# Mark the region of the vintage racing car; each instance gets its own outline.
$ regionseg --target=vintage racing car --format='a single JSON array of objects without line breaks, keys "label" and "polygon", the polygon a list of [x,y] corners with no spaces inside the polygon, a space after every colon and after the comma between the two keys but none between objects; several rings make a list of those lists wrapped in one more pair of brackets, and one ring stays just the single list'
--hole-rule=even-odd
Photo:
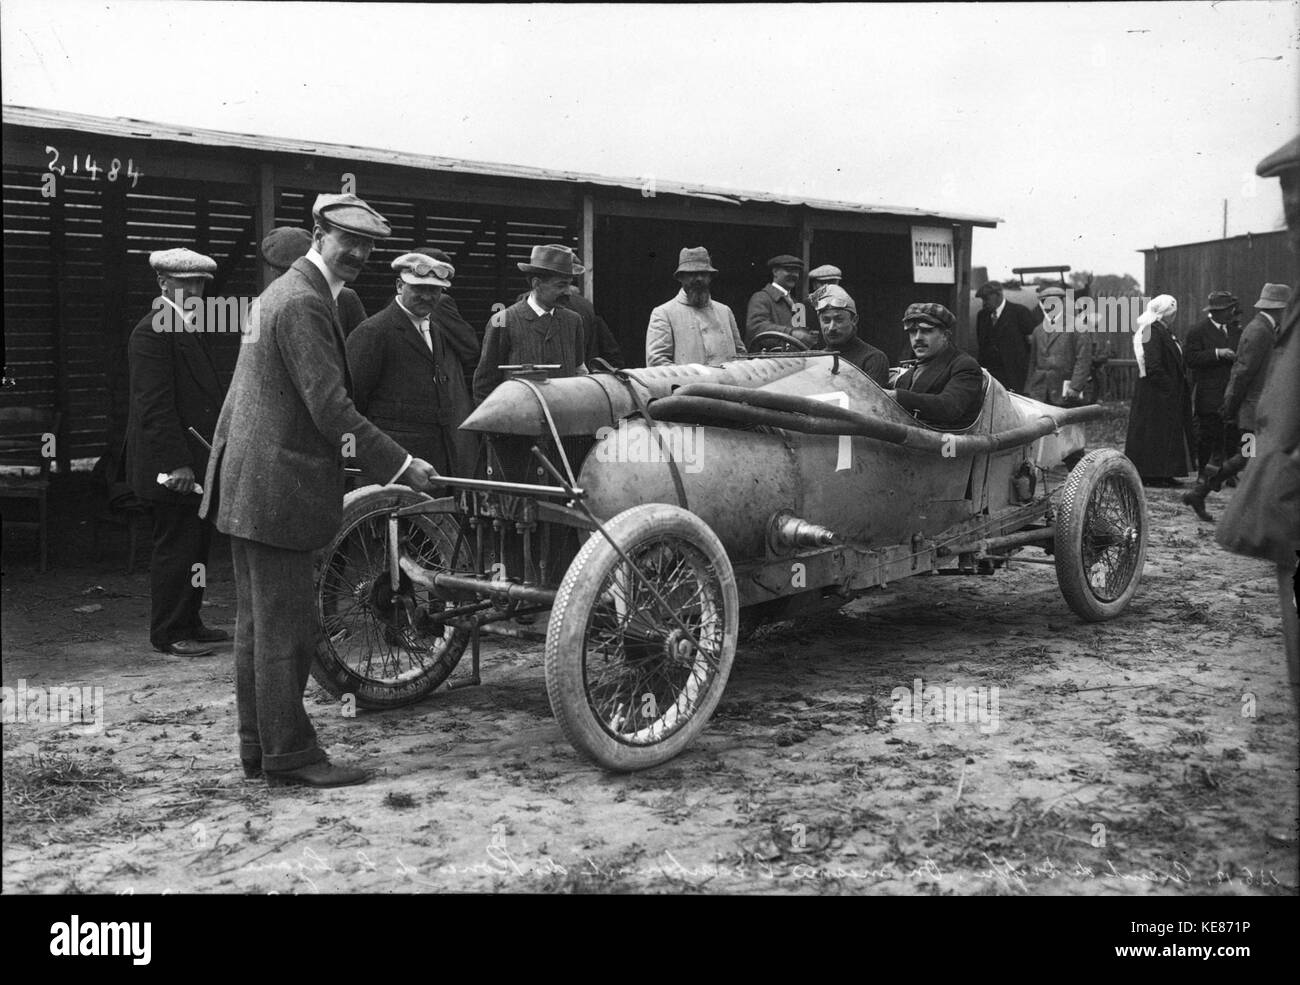
[{"label": "vintage racing car", "polygon": [[[831,608],[902,578],[932,574],[988,574],[1028,547],[1047,553],[1022,559],[1054,564],[1065,603],[1083,620],[1105,620],[1122,613],[1140,583],[1148,531],[1144,491],[1133,465],[1115,450],[1083,454],[1083,421],[1104,412],[1096,407],[1061,409],[1009,393],[986,373],[982,409],[974,423],[961,431],[936,430],[918,422],[859,370],[830,352],[763,353],[723,364],[656,367],[551,380],[531,366],[501,384],[462,425],[483,435],[482,478],[447,478],[446,494],[435,498],[399,486],[369,486],[347,494],[343,526],[318,560],[317,597],[325,638],[312,673],[335,696],[351,694],[362,708],[387,708],[419,700],[445,681],[468,648],[474,665],[465,683],[478,683],[482,633],[526,634],[545,611],[545,680],[553,713],[573,746],[603,768],[625,772],[660,764],[686,748],[706,725],[725,687],[740,638],[762,621]],[[1050,482],[1049,470],[1065,461],[1073,465],[1064,481]]]}]

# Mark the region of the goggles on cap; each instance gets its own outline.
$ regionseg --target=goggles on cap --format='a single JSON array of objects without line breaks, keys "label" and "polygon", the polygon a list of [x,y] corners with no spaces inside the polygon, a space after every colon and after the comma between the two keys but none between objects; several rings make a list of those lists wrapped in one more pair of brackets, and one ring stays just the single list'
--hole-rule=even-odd
[{"label": "goggles on cap", "polygon": [[419,277],[427,277],[432,275],[439,279],[448,280],[455,270],[450,265],[439,263],[429,263],[421,261],[411,264],[404,265],[402,269]]}]

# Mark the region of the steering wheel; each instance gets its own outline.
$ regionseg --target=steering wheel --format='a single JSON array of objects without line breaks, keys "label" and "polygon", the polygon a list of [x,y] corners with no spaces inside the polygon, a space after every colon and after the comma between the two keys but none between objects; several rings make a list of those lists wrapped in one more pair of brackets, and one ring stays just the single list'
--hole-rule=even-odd
[{"label": "steering wheel", "polygon": [[[768,330],[756,334],[750,341],[750,349],[765,351],[810,351],[810,347],[796,337],[780,331]],[[763,345],[764,342],[775,343],[770,345]]]}]

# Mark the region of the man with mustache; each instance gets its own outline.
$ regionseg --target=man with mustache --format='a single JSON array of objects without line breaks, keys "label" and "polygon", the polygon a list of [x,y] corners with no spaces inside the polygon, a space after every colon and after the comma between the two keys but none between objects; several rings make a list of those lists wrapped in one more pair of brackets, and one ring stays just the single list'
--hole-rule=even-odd
[{"label": "man with mustache", "polygon": [[438,314],[445,290],[451,285],[455,267],[426,253],[413,252],[397,257],[390,265],[396,273],[394,298],[384,309],[361,324],[347,339],[347,356],[356,408],[411,453],[431,463],[440,474],[464,476],[472,472],[475,443],[472,436],[459,433],[459,426],[469,414],[470,402],[459,354]]},{"label": "man with mustache", "polygon": [[870,345],[857,336],[858,316],[854,299],[837,284],[828,284],[818,289],[816,305],[821,331],[826,347],[841,354],[842,358],[851,363],[882,387],[888,387],[889,360],[884,352]]},{"label": "man with mustache", "polygon": [[573,279],[585,270],[568,246],[553,244],[533,247],[529,261],[516,263],[527,279],[529,292],[524,299],[493,314],[486,328],[479,363],[474,375],[473,392],[475,403],[481,403],[506,377],[500,366],[530,364],[534,365],[557,364],[561,367],[548,373],[553,378],[586,375],[585,356],[587,346],[582,318],[578,313],[564,306],[572,289]]},{"label": "man with mustache", "polygon": [[913,303],[905,310],[904,325],[918,362],[899,376],[894,389],[885,392],[921,421],[933,427],[956,430],[968,427],[979,416],[984,373],[975,359],[955,347],[952,340],[956,319],[947,308],[937,303]]},{"label": "man with mustache", "polygon": [[362,782],[367,774],[360,768],[329,763],[301,701],[321,634],[314,593],[314,553],[327,545],[341,526],[346,464],[355,462],[372,483],[401,483],[425,492],[436,474],[428,462],[415,458],[358,412],[353,402],[337,302],[344,283],[356,279],[377,240],[390,234],[389,222],[355,195],[319,195],[312,210],[315,223],[311,249],[260,295],[251,314],[250,342],[241,346],[235,372],[217,424],[206,473],[201,514],[230,536],[238,605],[234,646],[240,758],[247,778],[265,776],[270,787],[294,784],[330,787]]},{"label": "man with mustache", "polygon": [[646,335],[646,365],[700,364],[717,366],[746,352],[733,312],[728,306],[711,298],[710,287],[715,270],[706,247],[681,249],[676,277],[682,287],[675,298],[653,309]]},{"label": "man with mustache", "polygon": [[[793,336],[814,349],[818,343],[816,329],[805,324],[795,325],[796,320],[805,321],[805,308],[795,300],[792,293],[798,283],[804,267],[803,261],[792,255],[787,254],[770,258],[767,264],[771,271],[772,282],[753,294],[748,302],[744,340],[748,346],[758,333],[775,331]],[[796,310],[800,316],[796,319]]]},{"label": "man with mustache", "polygon": [[[276,277],[282,276],[297,259],[306,255],[312,246],[312,234],[306,230],[298,227],[276,227],[261,241],[261,254],[264,261],[275,271]],[[337,305],[341,325],[345,338],[368,317],[359,295],[352,288],[345,286],[339,293]]]}]

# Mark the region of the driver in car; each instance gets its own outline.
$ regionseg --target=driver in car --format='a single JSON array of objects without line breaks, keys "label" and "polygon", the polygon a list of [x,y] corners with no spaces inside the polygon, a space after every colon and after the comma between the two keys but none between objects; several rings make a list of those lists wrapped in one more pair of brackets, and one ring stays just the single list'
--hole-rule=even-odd
[{"label": "driver in car", "polygon": [[922,422],[933,427],[949,429],[961,429],[972,424],[980,412],[983,380],[983,372],[975,358],[955,347],[952,340],[956,319],[946,307],[936,303],[913,303],[907,308],[903,321],[918,363],[898,376],[894,389],[885,392]]}]

